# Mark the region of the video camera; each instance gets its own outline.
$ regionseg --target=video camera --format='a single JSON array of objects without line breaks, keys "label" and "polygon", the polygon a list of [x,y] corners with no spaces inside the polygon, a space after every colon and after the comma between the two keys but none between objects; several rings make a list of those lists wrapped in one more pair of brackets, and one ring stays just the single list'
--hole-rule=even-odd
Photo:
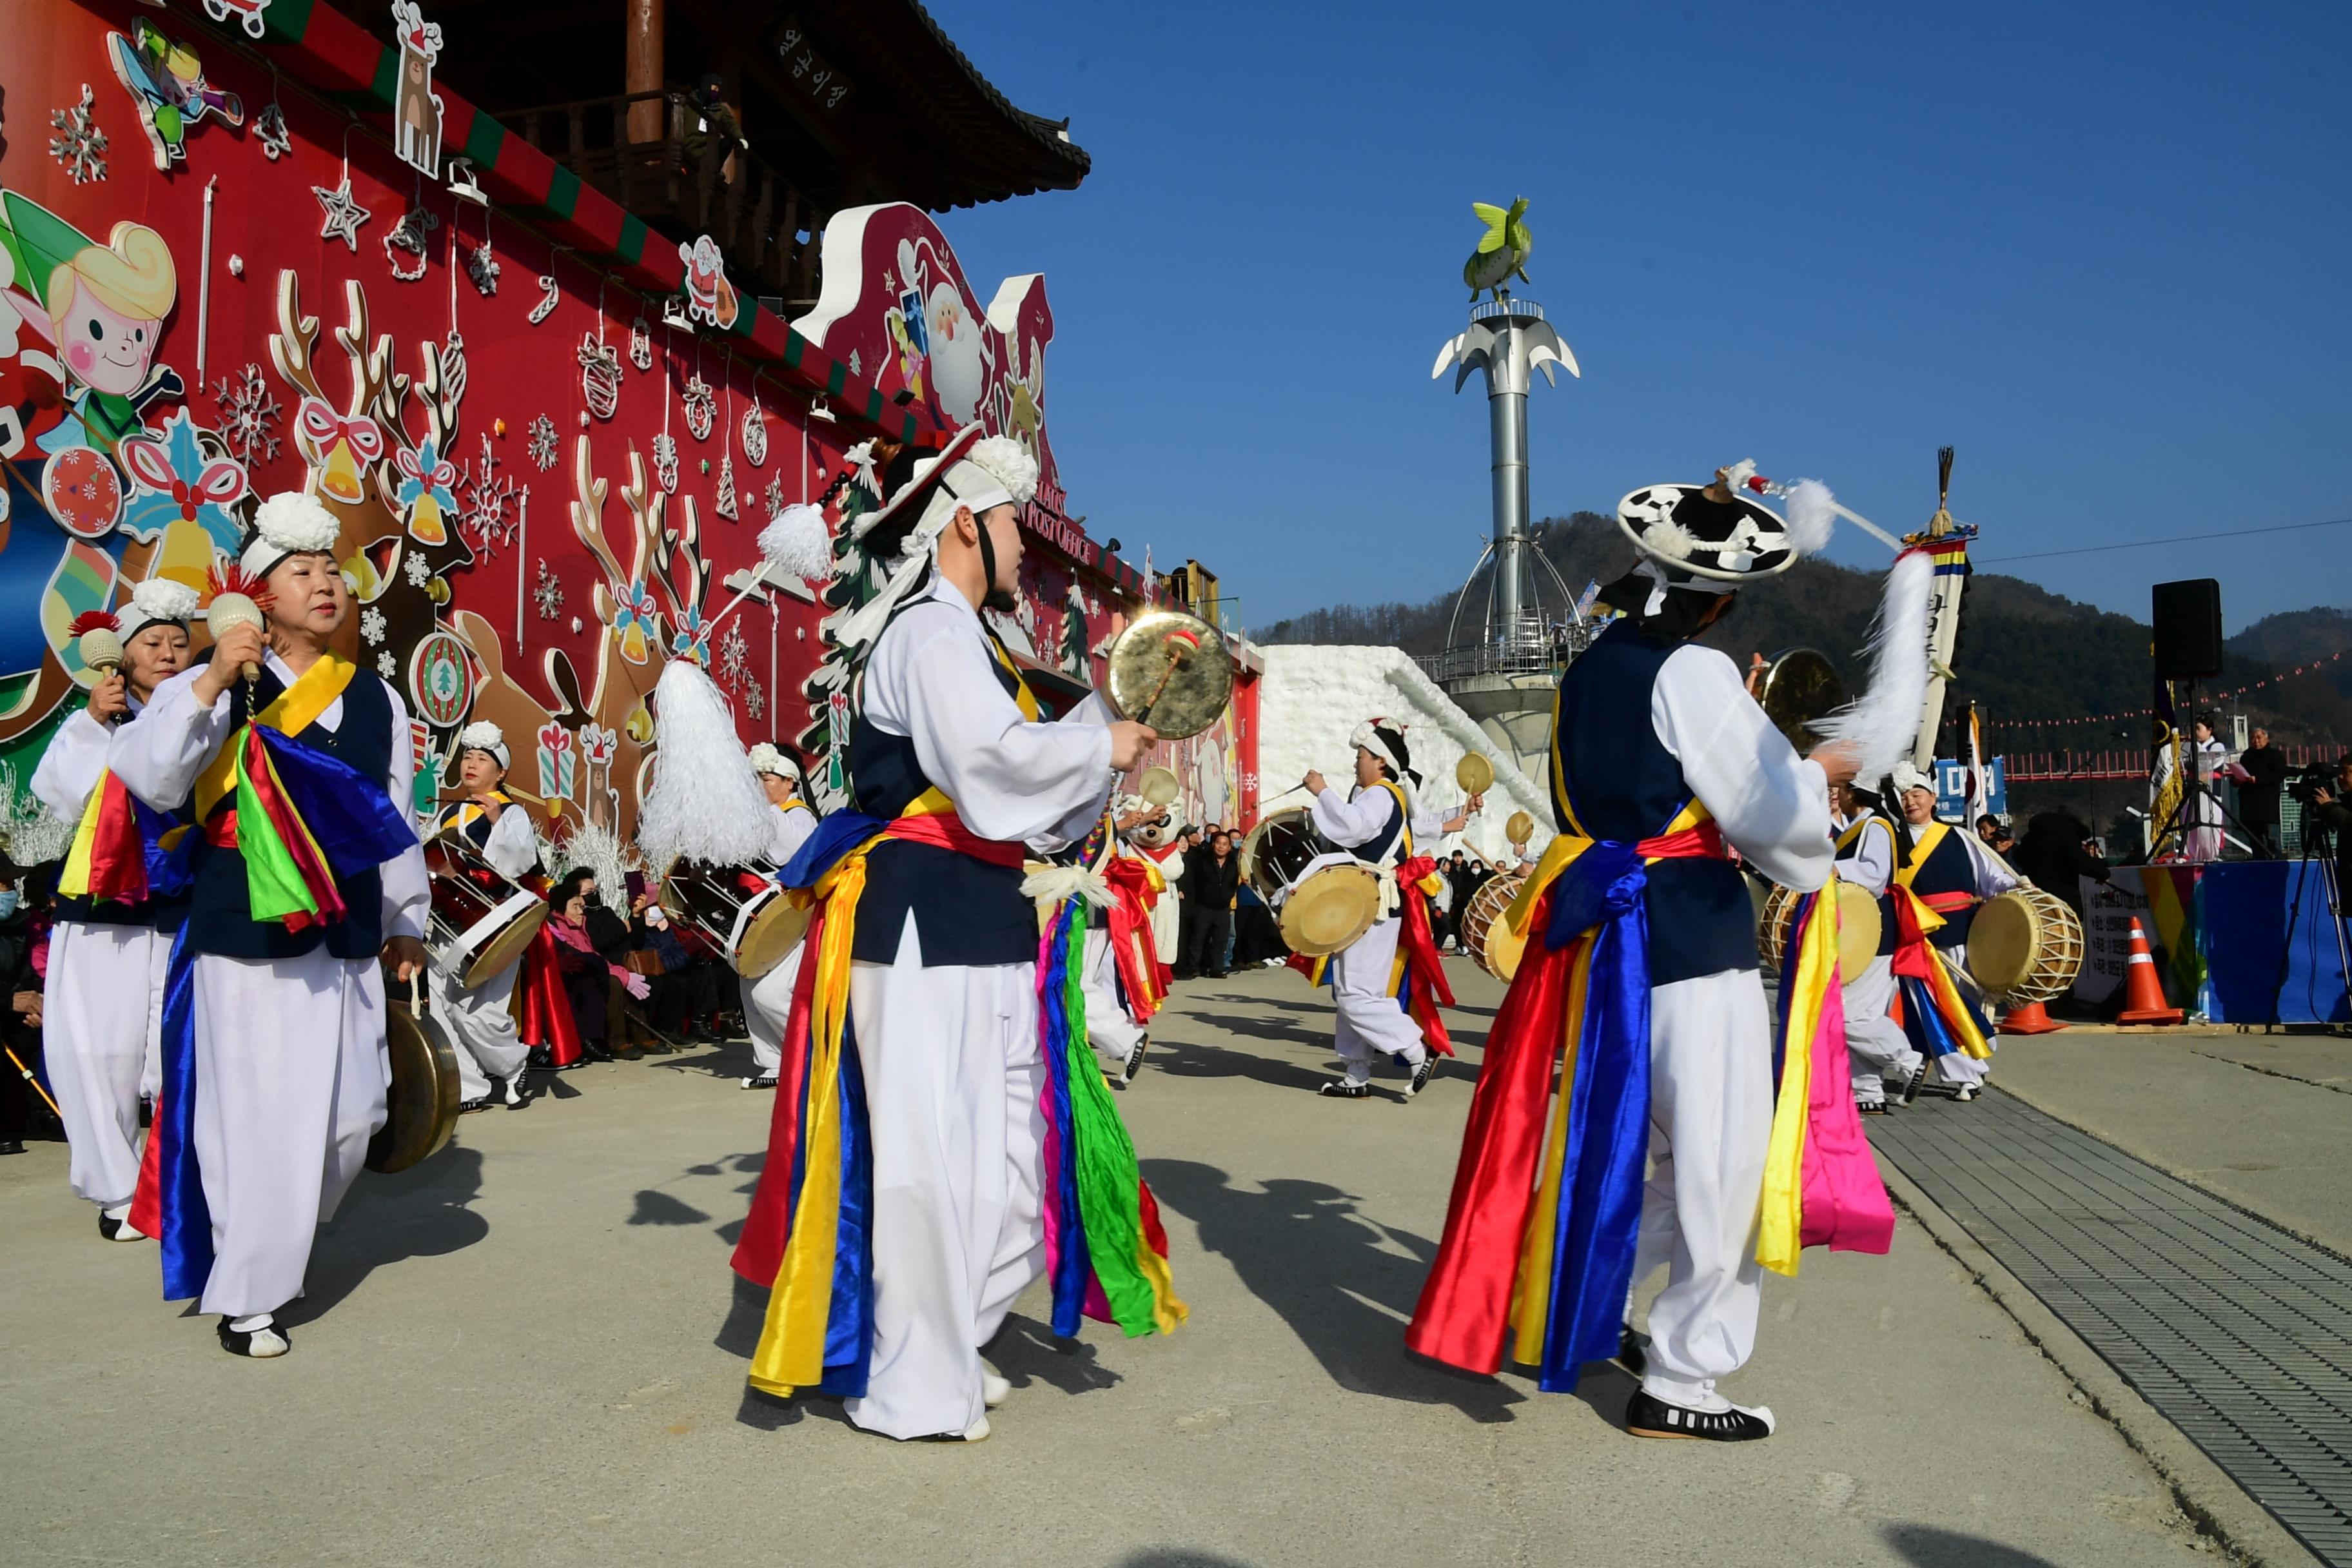
[{"label": "video camera", "polygon": [[2336,782],[2337,765],[2332,763],[2315,763],[2289,772],[2284,783],[2284,794],[2307,806],[2315,804],[2315,792],[2324,789],[2339,796],[2344,793]]}]

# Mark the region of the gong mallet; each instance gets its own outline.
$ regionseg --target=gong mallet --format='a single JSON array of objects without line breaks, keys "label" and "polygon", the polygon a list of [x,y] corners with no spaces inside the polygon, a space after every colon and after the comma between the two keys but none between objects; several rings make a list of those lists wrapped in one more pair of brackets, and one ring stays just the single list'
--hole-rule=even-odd
[{"label": "gong mallet", "polygon": [[1167,633],[1162,638],[1162,647],[1169,658],[1169,664],[1149,698],[1140,706],[1134,721],[1149,727],[1152,710],[1177,674],[1199,650],[1201,645],[1199,636],[1188,627],[1181,626]]}]

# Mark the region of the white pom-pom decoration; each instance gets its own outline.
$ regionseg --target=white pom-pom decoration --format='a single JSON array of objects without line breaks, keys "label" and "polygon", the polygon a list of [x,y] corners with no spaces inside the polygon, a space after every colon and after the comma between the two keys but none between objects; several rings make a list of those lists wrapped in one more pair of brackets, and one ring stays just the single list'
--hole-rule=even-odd
[{"label": "white pom-pom decoration", "polygon": [[782,509],[758,536],[758,546],[764,558],[777,570],[807,580],[822,581],[832,574],[831,541],[820,507],[796,502]]},{"label": "white pom-pom decoration", "polygon": [[653,695],[656,745],[652,783],[640,805],[637,838],[649,866],[659,871],[678,858],[727,867],[751,864],[761,860],[772,840],[772,818],[770,805],[738,735],[725,698],[700,666],[688,659],[672,659],[664,669]]},{"label": "white pom-pom decoration", "polygon": [[1670,518],[1662,517],[1649,523],[1641,535],[1643,547],[1654,554],[1679,561],[1687,560],[1699,542],[1689,531]]},{"label": "white pom-pom decoration", "polygon": [[1791,549],[1799,555],[1814,555],[1824,550],[1830,542],[1835,521],[1834,498],[1828,487],[1818,480],[1801,479],[1788,489],[1786,512],[1787,531]]},{"label": "white pom-pom decoration", "polygon": [[460,750],[479,750],[495,753],[503,748],[503,732],[496,723],[487,721],[477,721],[467,724],[460,731],[457,740]]},{"label": "white pom-pom decoration", "polygon": [[254,520],[255,532],[278,551],[289,553],[332,552],[340,533],[339,521],[315,498],[304,492],[288,491],[271,496],[257,507]]},{"label": "white pom-pom decoration", "polygon": [[157,577],[148,579],[134,584],[131,594],[132,605],[144,621],[188,622],[197,614],[201,597],[195,590],[175,580]]},{"label": "white pom-pom decoration", "polygon": [[1017,439],[1000,436],[985,437],[975,442],[962,459],[985,470],[1003,486],[1016,505],[1023,505],[1034,499],[1040,474],[1038,463]]},{"label": "white pom-pom decoration", "polygon": [[1900,556],[1889,574],[1867,649],[1873,669],[1868,689],[1859,700],[1811,726],[1823,740],[1853,742],[1861,749],[1856,785],[1874,790],[1898,762],[1907,760],[1916,741],[1930,673],[1927,644],[1928,602],[1933,583],[1933,563],[1923,550]]}]

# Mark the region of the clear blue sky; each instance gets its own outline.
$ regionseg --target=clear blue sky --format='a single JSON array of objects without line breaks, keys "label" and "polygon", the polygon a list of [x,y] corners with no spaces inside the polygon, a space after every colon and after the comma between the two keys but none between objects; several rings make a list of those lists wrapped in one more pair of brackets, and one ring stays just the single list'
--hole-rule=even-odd
[{"label": "clear blue sky", "polygon": [[[1531,400],[1536,514],[1608,509],[1628,489],[1752,456],[1768,475],[1822,478],[1853,508],[1899,531],[1932,510],[1935,447],[1957,446],[1954,513],[1984,528],[1981,558],[2352,515],[2352,8],[2343,4],[1696,4],[1437,7],[1382,4],[1107,5],[1096,0],[931,0],[942,26],[1018,104],[1071,124],[1096,162],[1086,184],[942,217],[984,296],[1002,275],[1043,269],[1057,317],[1047,405],[1071,504],[1136,558],[1197,556],[1219,573],[1249,625],[1327,603],[1427,597],[1466,575],[1488,524],[1484,396],[1427,377],[1439,345],[1463,325],[1473,200],[1531,199],[1533,288],[1585,373]],[[2274,610],[2352,603],[2352,527],[2001,565],[2073,596],[2145,616],[2151,581],[2218,575],[2231,630]],[[1884,548],[1847,532],[1836,558],[1883,563]]]}]

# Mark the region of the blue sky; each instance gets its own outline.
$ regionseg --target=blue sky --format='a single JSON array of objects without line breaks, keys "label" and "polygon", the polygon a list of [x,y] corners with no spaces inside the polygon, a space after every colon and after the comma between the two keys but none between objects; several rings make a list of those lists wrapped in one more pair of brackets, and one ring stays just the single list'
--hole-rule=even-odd
[{"label": "blue sky", "polygon": [[[1459,270],[1480,232],[1467,204],[1529,197],[1533,288],[1585,373],[1531,400],[1536,514],[1608,508],[1626,489],[1751,456],[1773,477],[1816,476],[1883,526],[1914,528],[1932,510],[1936,447],[1958,447],[1953,511],[1984,529],[1979,558],[2073,596],[2145,616],[2151,581],[2218,575],[2231,630],[2273,611],[2352,603],[2352,527],[2003,563],[2005,556],[2352,516],[2352,8],[2337,4],[1640,5],[1504,7],[931,0],[941,25],[1016,103],[1060,118],[1096,161],[1086,185],[942,216],[983,297],[1002,275],[1043,269],[1056,314],[1047,410],[1072,506],[1137,560],[1195,555],[1218,572],[1248,625],[1326,603],[1426,597],[1466,575],[1488,526],[1485,399],[1427,374],[1466,310]],[[1835,558],[1883,564],[1884,547],[1843,530]]]}]

